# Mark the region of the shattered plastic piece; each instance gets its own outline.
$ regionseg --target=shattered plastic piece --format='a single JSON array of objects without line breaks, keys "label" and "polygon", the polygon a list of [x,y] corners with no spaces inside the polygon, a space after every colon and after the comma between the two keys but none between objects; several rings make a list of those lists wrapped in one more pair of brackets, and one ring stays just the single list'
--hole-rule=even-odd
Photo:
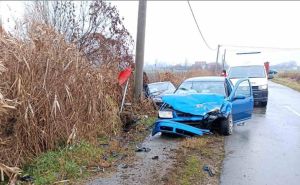
[{"label": "shattered plastic piece", "polygon": [[209,176],[211,177],[215,175],[215,171],[213,169],[210,165],[204,165],[203,168],[204,171],[208,172]]},{"label": "shattered plastic piece", "polygon": [[128,165],[127,164],[123,164],[122,163],[121,168],[126,169],[124,168],[128,168]]},{"label": "shattered plastic piece", "polygon": [[158,160],[159,158],[159,156],[155,156],[151,158],[154,160]]},{"label": "shattered plastic piece", "polygon": [[31,176],[29,175],[25,175],[21,177],[20,176],[20,181],[27,182],[33,182],[34,180],[35,179]]},{"label": "shattered plastic piece", "polygon": [[245,126],[245,122],[240,122],[242,123],[238,123],[237,126]]},{"label": "shattered plastic piece", "polygon": [[148,152],[152,150],[149,148],[143,147],[139,147],[141,148],[138,148],[134,151],[139,152]]},{"label": "shattered plastic piece", "polygon": [[100,144],[99,145],[99,146],[105,148],[109,147],[109,144],[107,143],[102,143]]},{"label": "shattered plastic piece", "polygon": [[118,157],[120,155],[116,152],[112,152],[111,155],[113,157]]}]

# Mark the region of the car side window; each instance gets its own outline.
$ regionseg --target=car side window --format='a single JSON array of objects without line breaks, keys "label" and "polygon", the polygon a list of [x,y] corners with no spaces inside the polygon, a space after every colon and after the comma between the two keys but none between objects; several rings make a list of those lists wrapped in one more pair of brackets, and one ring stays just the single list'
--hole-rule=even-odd
[{"label": "car side window", "polygon": [[225,85],[227,90],[227,95],[229,96],[230,95],[232,91],[232,87],[230,81],[226,79],[225,81]]},{"label": "car side window", "polygon": [[235,95],[237,96],[241,96],[250,97],[251,95],[251,90],[250,86],[249,81],[244,81],[242,82],[241,82],[237,88]]},{"label": "car side window", "polygon": [[169,91],[173,93],[176,89],[174,85],[171,83],[169,83],[169,88],[167,89],[171,90]]}]

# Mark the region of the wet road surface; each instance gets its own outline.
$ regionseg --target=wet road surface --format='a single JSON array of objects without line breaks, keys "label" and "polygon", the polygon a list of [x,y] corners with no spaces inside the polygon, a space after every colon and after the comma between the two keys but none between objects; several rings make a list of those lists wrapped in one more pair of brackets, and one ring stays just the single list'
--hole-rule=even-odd
[{"label": "wet road surface", "polygon": [[221,185],[281,185],[285,184],[292,185],[300,185],[300,93],[281,85],[269,82],[269,100],[267,108],[255,108],[254,112],[253,119],[249,121],[243,126],[236,126],[233,135],[226,138],[225,143],[225,158],[223,164],[223,169],[221,177]]},{"label": "wet road surface", "polygon": [[[175,154],[174,150],[178,147],[178,143],[180,140],[180,138],[163,137],[159,135],[147,137],[141,146],[152,149],[148,152],[137,152],[137,158],[133,165],[128,165],[128,168],[123,168],[124,164],[122,164],[118,167],[117,172],[108,177],[104,178],[99,178],[92,181],[87,184],[90,185],[150,185],[157,185],[164,184],[164,178],[169,168],[171,168],[175,161]],[[151,159],[156,156],[159,156],[155,159]]]}]

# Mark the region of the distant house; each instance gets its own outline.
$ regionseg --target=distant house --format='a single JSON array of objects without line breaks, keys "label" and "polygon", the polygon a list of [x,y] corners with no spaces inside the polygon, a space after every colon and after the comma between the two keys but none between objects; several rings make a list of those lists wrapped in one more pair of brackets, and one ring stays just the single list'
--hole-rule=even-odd
[{"label": "distant house", "polygon": [[206,69],[207,68],[207,64],[206,61],[195,61],[195,62],[192,66],[192,68],[202,69]]},{"label": "distant house", "polygon": [[207,68],[205,69],[213,71],[217,69],[215,68],[217,67],[217,68],[219,71],[223,68],[221,64],[219,63],[218,63],[216,67],[216,64],[215,62],[209,62],[211,63],[207,63]]}]

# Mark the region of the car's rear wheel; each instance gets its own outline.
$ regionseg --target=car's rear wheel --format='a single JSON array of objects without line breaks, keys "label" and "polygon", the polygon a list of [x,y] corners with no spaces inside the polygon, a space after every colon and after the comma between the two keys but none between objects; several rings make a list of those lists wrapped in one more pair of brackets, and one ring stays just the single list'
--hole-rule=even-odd
[{"label": "car's rear wheel", "polygon": [[231,135],[233,132],[233,121],[231,113],[227,118],[221,121],[221,134],[224,135]]}]

